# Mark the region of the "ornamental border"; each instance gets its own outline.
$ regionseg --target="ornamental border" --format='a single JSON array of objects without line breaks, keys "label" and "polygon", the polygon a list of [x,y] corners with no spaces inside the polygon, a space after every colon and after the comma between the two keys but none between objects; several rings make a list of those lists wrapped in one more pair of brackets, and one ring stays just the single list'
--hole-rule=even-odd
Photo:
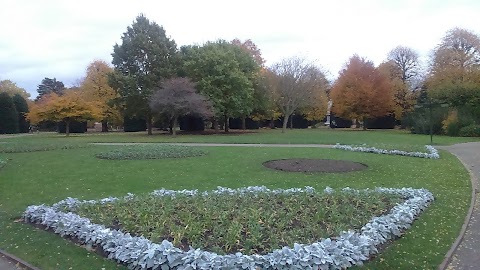
[{"label": "ornamental border", "polygon": [[439,159],[440,157],[439,153],[437,149],[430,145],[424,145],[428,152],[411,152],[399,150],[392,150],[382,149],[374,147],[363,146],[359,146],[343,145],[338,143],[332,147],[338,149],[357,152],[361,152],[392,155],[397,155],[413,157],[426,158],[435,159]]},{"label": "ornamental border", "polygon": [[[192,248],[188,251],[184,251],[173,246],[171,242],[164,240],[161,244],[154,243],[143,237],[132,236],[128,233],[110,229],[102,225],[92,223],[89,219],[81,217],[71,212],[61,212],[60,208],[73,209],[80,204],[87,203],[108,203],[119,199],[112,197],[99,200],[80,201],[69,197],[51,206],[39,205],[28,206],[23,215],[24,221],[36,224],[40,224],[60,235],[74,238],[88,246],[101,246],[109,258],[126,265],[131,269],[261,269],[344,269],[354,265],[360,265],[378,251],[376,247],[395,237],[400,237],[416,218],[434,199],[432,193],[425,189],[401,188],[403,189],[381,188],[358,190],[346,187],[340,191],[355,194],[373,192],[377,192],[400,195],[405,201],[394,206],[388,214],[373,218],[357,232],[351,230],[342,232],[338,237],[322,239],[312,244],[294,244],[293,248],[285,247],[273,251],[264,255],[246,255],[239,253],[224,255]],[[214,194],[221,194],[240,195],[250,193],[280,193],[284,194],[317,192],[312,187],[285,189],[275,189],[271,190],[263,186],[252,186],[236,189],[219,187],[215,190],[208,192],[200,192],[196,190],[155,190],[151,194],[158,196],[175,196],[179,194],[190,196],[208,196]],[[328,187],[323,192],[330,193],[337,192]],[[130,199],[135,195],[129,194],[123,198]]]}]

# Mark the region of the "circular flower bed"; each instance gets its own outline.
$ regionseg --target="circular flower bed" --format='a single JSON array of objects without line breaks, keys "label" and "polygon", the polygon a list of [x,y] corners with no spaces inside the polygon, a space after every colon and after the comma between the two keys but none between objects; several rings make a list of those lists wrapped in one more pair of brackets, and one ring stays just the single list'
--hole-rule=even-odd
[{"label": "circular flower bed", "polygon": [[284,159],[280,160],[273,160],[263,163],[264,166],[274,169],[283,171],[296,172],[325,172],[329,173],[338,172],[347,172],[363,170],[369,167],[365,165],[360,163],[349,161],[339,160],[317,159]]},{"label": "circular flower bed", "polygon": [[122,146],[118,147],[113,150],[107,152],[103,152],[96,155],[96,157],[101,159],[118,160],[137,160],[154,159],[177,158],[182,158],[200,156],[207,154],[207,152],[199,149],[190,147],[182,146],[159,144],[144,144],[140,145],[136,145]]}]

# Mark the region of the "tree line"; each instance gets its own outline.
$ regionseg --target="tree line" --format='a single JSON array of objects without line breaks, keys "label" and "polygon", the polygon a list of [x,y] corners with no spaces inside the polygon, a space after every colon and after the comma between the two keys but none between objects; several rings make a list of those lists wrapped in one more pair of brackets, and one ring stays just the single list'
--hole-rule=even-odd
[{"label": "tree line", "polygon": [[[425,112],[421,110],[422,104],[448,104],[449,108],[439,119],[443,130],[477,124],[480,117],[480,36],[464,29],[456,28],[448,31],[434,50],[427,69],[422,68],[418,53],[406,46],[399,46],[391,50],[384,62],[377,66],[369,60],[357,55],[352,56],[345,64],[335,82],[329,82],[323,70],[304,58],[294,56],[266,66],[260,50],[251,40],[213,41],[200,45],[178,46],[161,26],[140,14],[121,36],[121,42],[113,47],[112,66],[101,60],[95,60],[87,68],[85,77],[76,86],[68,89],[57,79],[45,78],[38,87],[38,96],[35,101],[30,103],[29,110],[16,114],[24,117],[32,123],[38,123],[46,120],[66,123],[67,129],[71,121],[97,120],[102,122],[103,131],[107,131],[109,124],[115,123],[120,125],[124,117],[145,119],[148,134],[152,134],[153,121],[162,121],[175,134],[179,118],[188,115],[204,118],[211,123],[212,128],[218,130],[220,125],[228,132],[230,118],[263,120],[272,121],[281,118],[283,131],[287,128],[288,119],[294,114],[301,115],[310,121],[322,121],[325,117],[328,99],[333,101],[332,112],[338,117],[360,120],[365,128],[368,120],[377,117],[389,116],[415,127],[417,132],[422,132],[416,123],[425,118]],[[10,93],[12,87],[5,87],[0,83],[0,92]],[[464,119],[467,113],[469,121]]]}]

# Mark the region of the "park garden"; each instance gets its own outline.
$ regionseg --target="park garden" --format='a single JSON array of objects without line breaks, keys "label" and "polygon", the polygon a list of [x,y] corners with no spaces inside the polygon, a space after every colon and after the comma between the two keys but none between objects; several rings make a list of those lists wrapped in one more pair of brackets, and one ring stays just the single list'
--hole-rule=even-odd
[{"label": "park garden", "polygon": [[[25,133],[0,136],[0,247],[42,269],[258,269],[341,269],[349,267],[368,269],[434,269],[439,265],[459,233],[470,204],[471,187],[470,178],[460,161],[450,154],[434,147],[479,140],[480,38],[472,32],[457,28],[448,31],[435,51],[429,73],[422,75],[417,52],[399,45],[390,52],[386,61],[378,66],[357,55],[350,57],[335,82],[329,82],[321,68],[301,57],[289,57],[267,67],[258,48],[251,40],[216,41],[179,47],[162,27],[140,15],[121,37],[121,43],[114,45],[112,66],[101,60],[92,61],[78,86],[67,88],[55,78],[45,78],[38,87],[35,101],[12,82],[5,80],[0,83],[0,133]],[[99,132],[92,132],[93,126],[99,126]]]}]

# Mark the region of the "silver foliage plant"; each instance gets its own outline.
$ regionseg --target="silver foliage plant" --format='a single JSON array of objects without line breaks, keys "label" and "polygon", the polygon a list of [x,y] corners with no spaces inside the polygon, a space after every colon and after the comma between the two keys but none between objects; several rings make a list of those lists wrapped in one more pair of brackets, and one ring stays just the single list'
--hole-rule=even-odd
[{"label": "silver foliage plant", "polygon": [[360,152],[375,153],[380,154],[397,155],[415,157],[435,159],[439,159],[440,157],[437,149],[430,145],[425,145],[427,152],[410,152],[399,150],[394,150],[380,149],[375,147],[359,146],[342,145],[338,143],[332,147],[335,148],[349,151]]},{"label": "silver foliage plant", "polygon": [[[27,207],[23,215],[24,221],[43,225],[60,235],[74,237],[88,246],[100,246],[107,253],[109,258],[125,264],[131,269],[177,269],[181,270],[196,269],[314,269],[343,269],[355,265],[362,265],[363,261],[368,260],[369,256],[378,252],[376,247],[390,239],[401,236],[403,231],[409,228],[414,219],[434,200],[432,193],[425,189],[401,188],[403,189],[381,188],[359,190],[345,188],[340,191],[327,187],[324,193],[344,192],[354,194],[376,192],[400,195],[405,201],[396,205],[388,214],[373,218],[358,231],[344,231],[338,237],[322,239],[312,244],[296,244],[292,247],[284,247],[263,255],[245,255],[241,253],[222,255],[198,249],[191,248],[187,252],[175,247],[167,239],[159,243],[154,243],[142,236],[138,237],[116,230],[109,229],[102,225],[94,224],[88,219],[79,216],[71,212],[64,212],[60,209],[72,210],[79,205],[85,203],[105,203],[112,202],[119,199],[112,197],[96,201],[82,201],[72,198],[68,198],[52,206],[40,205]],[[285,189],[269,189],[263,186],[253,186],[236,189],[219,187],[215,190],[208,192],[200,192],[196,190],[171,190],[161,189],[151,193],[157,196],[170,196],[174,197],[178,194],[193,196],[207,196],[215,194],[223,194],[240,195],[250,193],[279,193],[288,194],[301,192],[306,193],[317,192],[312,187]],[[128,194],[125,199],[133,198],[134,194]]]}]

